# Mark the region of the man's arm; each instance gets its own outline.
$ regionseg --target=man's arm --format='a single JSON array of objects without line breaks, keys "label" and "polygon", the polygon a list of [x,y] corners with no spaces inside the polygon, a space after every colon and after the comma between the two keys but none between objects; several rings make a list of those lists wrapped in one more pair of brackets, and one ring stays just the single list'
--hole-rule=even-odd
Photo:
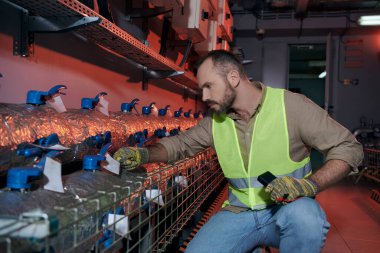
[{"label": "man's arm", "polygon": [[346,161],[340,160],[328,160],[324,165],[309,177],[311,180],[315,182],[318,190],[318,192],[322,191],[332,185],[344,178],[351,170],[351,166],[348,165]]},{"label": "man's arm", "polygon": [[212,145],[212,122],[210,117],[205,117],[195,126],[184,132],[181,132],[179,135],[161,139],[158,143],[144,148],[128,147],[123,147],[116,151],[113,156],[118,162],[119,160],[121,166],[126,169],[133,169],[147,162],[164,162],[171,163],[189,156],[195,155],[198,152]]},{"label": "man's arm", "polygon": [[291,122],[294,128],[290,130],[294,132],[295,139],[299,139],[298,143],[310,148],[314,148],[324,154],[326,161],[323,166],[314,172],[310,177],[301,179],[286,176],[275,179],[265,189],[270,195],[272,200],[285,203],[293,201],[302,196],[314,196],[319,192],[327,188],[345,177],[351,170],[355,171],[363,157],[363,152],[362,147],[350,132],[329,116],[325,111],[305,97],[289,93],[290,98],[287,109],[287,113],[291,116]]},{"label": "man's arm", "polygon": [[155,144],[147,147],[149,155],[149,157],[148,162],[152,163],[153,162],[168,162],[168,153],[166,149],[162,144],[158,143]]}]

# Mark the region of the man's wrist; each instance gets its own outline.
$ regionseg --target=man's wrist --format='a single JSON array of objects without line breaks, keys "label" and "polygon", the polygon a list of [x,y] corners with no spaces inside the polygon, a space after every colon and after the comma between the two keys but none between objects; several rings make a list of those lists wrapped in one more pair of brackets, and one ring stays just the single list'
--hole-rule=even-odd
[{"label": "man's wrist", "polygon": [[319,191],[319,188],[317,184],[314,180],[310,178],[309,178],[304,179],[310,184],[313,189],[313,192],[315,196]]}]

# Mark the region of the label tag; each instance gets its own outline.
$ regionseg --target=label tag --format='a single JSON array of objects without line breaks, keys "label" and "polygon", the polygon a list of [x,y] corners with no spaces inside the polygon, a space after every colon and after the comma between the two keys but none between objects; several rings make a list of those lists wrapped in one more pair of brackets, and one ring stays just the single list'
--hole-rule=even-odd
[{"label": "label tag", "polygon": [[153,115],[156,117],[158,117],[158,111],[157,107],[153,104],[152,106],[151,113]]},{"label": "label tag", "polygon": [[175,180],[176,184],[177,183],[182,187],[187,187],[188,185],[188,183],[186,177],[182,176],[176,176],[174,180]]},{"label": "label tag", "polygon": [[67,111],[65,106],[62,100],[61,96],[58,95],[51,98],[50,100],[46,101],[48,104],[50,106],[55,109],[58,113],[62,113]]},{"label": "label tag", "polygon": [[109,102],[102,96],[99,97],[99,102],[97,107],[96,107],[98,111],[99,111],[104,114],[104,115],[109,116],[109,113],[108,108]]},{"label": "label tag", "polygon": [[44,176],[48,179],[48,182],[44,185],[44,189],[48,190],[62,193],[64,192],[61,173],[61,167],[62,167],[61,163],[60,163],[49,157],[46,157],[46,160],[43,172]]},{"label": "label tag", "polygon": [[120,163],[114,159],[107,153],[106,154],[106,161],[109,163],[105,166],[104,167],[105,169],[115,174],[119,175],[120,173]]},{"label": "label tag", "polygon": [[150,189],[152,190],[147,190],[145,191],[146,197],[149,201],[153,201],[153,202],[162,206],[164,206],[164,202],[162,196],[161,190],[157,189]]},{"label": "label tag", "polygon": [[[123,237],[129,232],[129,220],[128,216],[115,214],[108,214],[108,221],[107,225],[109,226],[108,230],[109,229],[113,231],[115,228],[115,232],[119,235]],[[130,239],[131,239],[130,235],[129,238]]]}]

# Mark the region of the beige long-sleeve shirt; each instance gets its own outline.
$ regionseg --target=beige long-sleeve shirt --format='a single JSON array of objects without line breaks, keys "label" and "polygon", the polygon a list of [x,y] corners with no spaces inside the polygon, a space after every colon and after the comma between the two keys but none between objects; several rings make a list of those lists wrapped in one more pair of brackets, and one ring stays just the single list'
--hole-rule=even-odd
[{"label": "beige long-sleeve shirt", "polygon": [[[355,173],[363,158],[363,150],[361,145],[349,131],[329,116],[328,113],[303,95],[285,91],[285,106],[289,139],[289,146],[290,156],[293,161],[298,162],[309,156],[311,148],[318,150],[324,154],[326,161],[336,159],[346,161],[352,168]],[[212,116],[206,116],[195,126],[177,136],[162,139],[160,142],[167,150],[170,163],[189,156],[192,156],[198,152],[210,146],[214,148],[214,143],[212,133]],[[252,134],[256,117],[260,110],[261,105],[265,99],[266,92],[266,87],[259,83],[254,83],[263,90],[263,94],[262,99],[254,114],[248,122],[242,119],[235,112],[228,112],[226,115],[234,120],[239,142],[242,158],[246,168],[248,163]]]}]

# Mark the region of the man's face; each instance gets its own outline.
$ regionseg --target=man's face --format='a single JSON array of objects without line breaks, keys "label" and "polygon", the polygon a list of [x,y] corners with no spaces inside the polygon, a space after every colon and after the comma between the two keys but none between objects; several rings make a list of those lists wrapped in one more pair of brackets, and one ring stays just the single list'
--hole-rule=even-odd
[{"label": "man's face", "polygon": [[219,74],[217,69],[214,65],[211,59],[207,59],[200,67],[197,72],[197,76],[199,87],[202,92],[202,101],[206,103],[212,111],[217,113],[221,113],[231,108],[233,102],[236,96],[236,92],[231,86],[227,79],[220,74]]}]

